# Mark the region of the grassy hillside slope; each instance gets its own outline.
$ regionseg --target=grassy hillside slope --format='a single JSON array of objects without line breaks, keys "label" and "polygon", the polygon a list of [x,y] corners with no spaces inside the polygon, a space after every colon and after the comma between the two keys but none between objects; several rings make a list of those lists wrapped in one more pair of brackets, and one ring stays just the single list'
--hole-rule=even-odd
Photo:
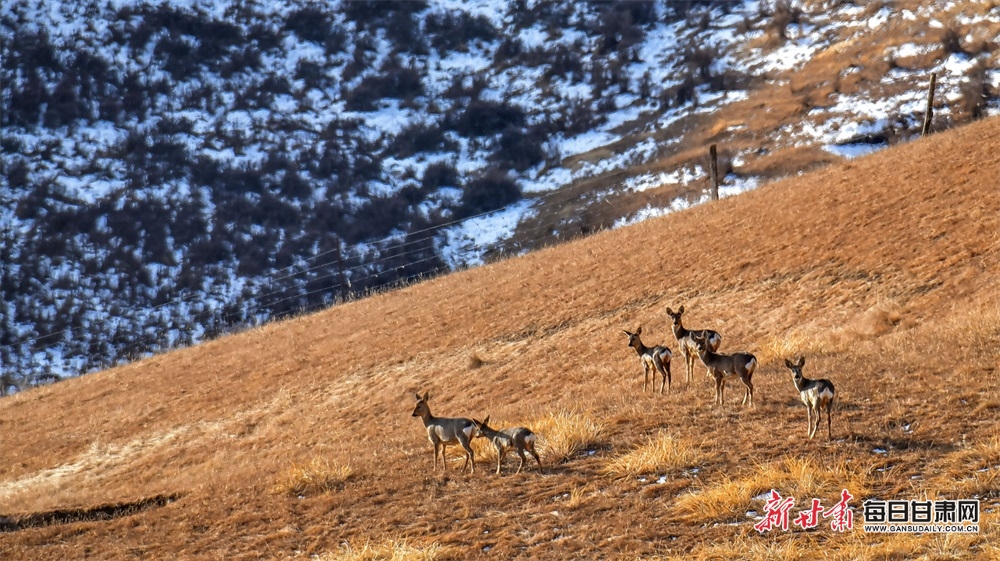
[{"label": "grassy hillside slope", "polygon": [[[4,559],[130,559],[376,558],[378,553],[425,558],[765,558],[812,558],[821,546],[834,558],[933,556],[965,550],[972,556],[997,556],[1000,436],[997,428],[1000,304],[999,120],[991,119],[715,203],[219,340],[0,400],[0,556]],[[642,325],[645,343],[675,345],[664,309],[684,304],[688,327],[711,327],[723,333],[723,351],[748,350],[759,357],[755,408],[739,406],[742,390],[730,386],[724,407],[712,407],[714,392],[699,363],[690,385],[676,356],[670,394],[642,394],[641,366],[621,330]],[[431,449],[419,420],[410,416],[416,391],[428,391],[437,416],[490,416],[500,425],[526,423],[540,433],[546,472],[491,473],[492,455],[481,445],[476,474],[459,474],[461,455],[450,447],[451,471],[431,473]],[[973,536],[866,535],[861,529],[861,502],[869,499],[982,498],[983,531]],[[803,504],[816,497],[830,507],[846,487],[854,496],[856,529],[757,533],[753,526],[771,487]],[[781,359],[805,354],[807,377],[832,379],[839,393],[831,441],[806,439],[805,412]]]}]

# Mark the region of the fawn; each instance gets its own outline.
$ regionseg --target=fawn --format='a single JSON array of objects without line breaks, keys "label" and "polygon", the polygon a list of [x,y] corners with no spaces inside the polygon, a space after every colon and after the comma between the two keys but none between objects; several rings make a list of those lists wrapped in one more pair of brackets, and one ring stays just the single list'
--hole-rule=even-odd
[{"label": "fawn", "polygon": [[623,331],[628,337],[628,346],[634,348],[639,356],[643,366],[644,376],[644,382],[643,391],[646,392],[646,385],[652,372],[652,380],[650,385],[651,391],[655,391],[655,382],[656,372],[660,373],[663,379],[661,383],[660,393],[662,394],[665,384],[670,389],[671,379],[670,364],[672,356],[670,349],[665,346],[646,347],[641,341],[640,336],[642,329],[640,325],[634,333],[624,330]]},{"label": "fawn", "polygon": [[[826,379],[813,380],[803,377],[802,370],[805,363],[805,357],[803,356],[793,363],[786,359],[785,364],[792,374],[793,383],[800,394],[800,398],[807,408],[807,432],[811,440],[814,436],[821,422],[821,411],[823,407],[827,410],[828,431],[828,438],[832,440],[831,416],[835,395],[833,383]],[[816,415],[815,425],[812,420],[814,410]]]},{"label": "fawn", "polygon": [[519,473],[524,465],[526,460],[524,452],[527,450],[534,458],[538,464],[540,473],[544,471],[539,456],[535,450],[536,435],[529,429],[525,427],[516,427],[503,429],[499,431],[492,429],[487,425],[491,417],[487,416],[483,421],[472,419],[478,431],[477,436],[486,438],[493,443],[497,451],[497,467],[496,474],[500,476],[502,459],[512,447],[520,457],[520,463],[515,473]]},{"label": "fawn", "polygon": [[750,353],[720,354],[709,350],[708,344],[704,338],[695,336],[694,341],[699,356],[708,369],[710,375],[716,380],[716,403],[724,406],[723,397],[725,384],[727,380],[738,378],[746,388],[742,404],[746,405],[749,399],[749,405],[753,407],[753,385],[751,380],[757,365],[757,359]]},{"label": "fawn", "polygon": [[677,341],[680,353],[685,358],[686,372],[686,382],[691,383],[695,359],[698,355],[694,340],[695,337],[704,338],[708,345],[708,349],[713,352],[717,351],[721,343],[722,337],[718,332],[711,330],[689,330],[683,327],[681,318],[684,312],[683,304],[676,313],[669,307],[665,308],[667,315],[671,317],[673,323],[672,330]]},{"label": "fawn", "polygon": [[436,470],[439,447],[441,451],[441,456],[444,470],[447,470],[447,464],[445,460],[445,449],[448,444],[458,443],[466,450],[466,460],[462,467],[462,471],[471,464],[471,473],[474,473],[474,454],[470,442],[478,433],[475,423],[471,419],[463,418],[439,418],[432,415],[428,405],[429,393],[425,392],[424,396],[416,395],[417,402],[412,414],[413,417],[420,417],[427,431],[428,437],[434,447],[434,469]]}]

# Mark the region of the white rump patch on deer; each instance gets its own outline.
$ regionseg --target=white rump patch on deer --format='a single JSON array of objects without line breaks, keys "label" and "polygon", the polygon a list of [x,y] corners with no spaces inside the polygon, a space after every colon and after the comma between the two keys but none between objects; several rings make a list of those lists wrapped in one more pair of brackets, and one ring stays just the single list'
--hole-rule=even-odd
[{"label": "white rump patch on deer", "polygon": [[755,370],[756,364],[756,360],[757,359],[753,358],[746,364],[746,370],[751,371]]},{"label": "white rump patch on deer", "polygon": [[471,425],[461,430],[466,434],[467,438],[471,439],[477,436],[479,432],[475,425]]}]

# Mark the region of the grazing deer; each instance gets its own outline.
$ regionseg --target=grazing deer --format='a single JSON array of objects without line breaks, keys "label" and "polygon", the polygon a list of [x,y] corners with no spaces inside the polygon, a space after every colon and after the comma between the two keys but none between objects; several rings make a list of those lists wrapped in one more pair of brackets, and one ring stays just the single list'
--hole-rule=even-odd
[{"label": "grazing deer", "polygon": [[683,304],[675,314],[668,306],[666,313],[673,320],[672,330],[678,343],[679,351],[685,359],[686,371],[686,382],[690,383],[692,379],[695,359],[698,355],[694,341],[694,337],[704,338],[707,342],[709,351],[716,352],[721,344],[722,337],[718,332],[711,330],[687,330],[682,324],[681,318],[684,312]]},{"label": "grazing deer", "polygon": [[671,381],[670,363],[672,356],[670,349],[665,346],[646,347],[640,340],[641,326],[633,333],[623,329],[623,331],[628,337],[628,346],[634,348],[639,356],[643,366],[644,374],[644,384],[643,391],[646,392],[646,385],[652,372],[652,380],[650,384],[651,391],[655,391],[655,378],[658,371],[662,377],[660,393],[663,394],[664,384],[669,389]]},{"label": "grazing deer", "polygon": [[[803,377],[802,370],[805,363],[805,357],[800,357],[795,364],[786,359],[785,364],[792,374],[793,382],[800,395],[801,400],[807,407],[807,430],[810,440],[814,437],[821,420],[821,410],[825,407],[827,412],[828,430],[828,438],[832,440],[831,416],[835,393],[833,383],[826,379],[813,380]],[[813,411],[816,415],[815,425],[812,420]]]},{"label": "grazing deer", "polygon": [[749,399],[749,405],[753,407],[753,385],[751,380],[757,366],[757,358],[748,353],[722,354],[709,350],[707,341],[703,337],[694,336],[694,340],[696,349],[701,360],[708,369],[709,373],[716,381],[716,404],[724,405],[723,395],[726,381],[737,377],[745,387],[745,394],[742,404],[746,405]]},{"label": "grazing deer", "polygon": [[433,416],[428,405],[429,393],[425,392],[424,396],[416,395],[417,402],[412,414],[413,417],[420,417],[427,431],[428,437],[434,447],[434,469],[436,470],[439,447],[444,466],[443,470],[447,470],[445,451],[447,444],[458,443],[466,450],[466,461],[463,465],[462,471],[471,464],[471,473],[474,473],[474,454],[470,442],[477,434],[476,424],[471,419],[463,418],[439,418]]},{"label": "grazing deer", "polygon": [[520,463],[515,473],[519,473],[527,460],[524,453],[526,449],[534,458],[538,464],[540,473],[544,471],[539,456],[535,450],[536,435],[529,429],[525,427],[519,427],[509,428],[498,431],[488,427],[489,415],[482,421],[472,419],[478,431],[478,436],[486,438],[493,443],[497,451],[497,467],[496,474],[500,476],[502,459],[512,447],[520,457]]}]

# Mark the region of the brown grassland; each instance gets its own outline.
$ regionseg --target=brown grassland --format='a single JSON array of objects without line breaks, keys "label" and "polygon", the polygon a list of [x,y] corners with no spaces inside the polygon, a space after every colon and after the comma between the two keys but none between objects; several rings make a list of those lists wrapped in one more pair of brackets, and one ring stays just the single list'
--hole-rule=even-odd
[{"label": "brown grassland", "polygon": [[[739,196],[415,285],[0,400],[0,559],[129,559],[814,559],[1000,558],[1000,426],[1000,196],[1000,119],[994,118],[769,185]],[[759,357],[754,408],[739,406],[743,391],[730,385],[724,407],[712,407],[714,391],[700,362],[689,385],[679,356],[673,362],[673,389],[665,395],[642,393],[641,366],[622,331],[642,324],[645,343],[676,347],[664,309],[685,305],[687,326],[714,328],[723,334],[722,351],[747,350]],[[429,391],[435,415],[491,417],[493,426],[525,424],[539,433],[544,474],[531,463],[515,476],[516,456],[508,456],[501,477],[492,473],[493,452],[479,439],[476,472],[462,474],[459,448],[449,447],[449,472],[432,472],[431,445],[412,409],[417,391]],[[972,535],[866,534],[860,527],[864,499],[975,498],[982,500],[981,532]],[[814,497],[831,507],[845,488],[854,496],[855,529],[839,533],[825,521],[815,530],[757,532],[752,527],[770,488],[805,504]],[[831,379],[838,389],[831,442],[822,426],[815,440],[806,439],[806,415],[782,359],[805,354],[805,376]]]}]

